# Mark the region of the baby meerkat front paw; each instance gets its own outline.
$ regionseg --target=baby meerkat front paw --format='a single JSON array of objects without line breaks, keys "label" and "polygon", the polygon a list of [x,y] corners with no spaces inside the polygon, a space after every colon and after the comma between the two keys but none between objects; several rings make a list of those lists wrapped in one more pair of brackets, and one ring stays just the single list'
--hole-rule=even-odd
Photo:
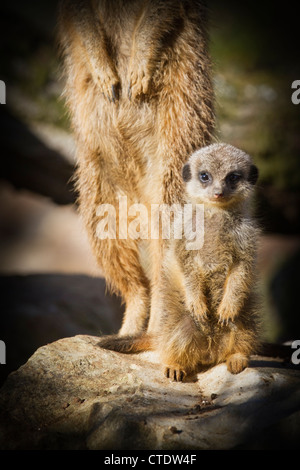
[{"label": "baby meerkat front paw", "polygon": [[207,305],[203,302],[199,301],[197,304],[190,302],[188,306],[188,308],[191,314],[194,318],[195,319],[199,321],[203,321],[207,320],[208,316],[208,312]]},{"label": "baby meerkat front paw", "polygon": [[182,382],[186,376],[187,375],[186,373],[180,366],[176,365],[177,366],[168,366],[165,368],[164,375],[168,378],[172,379],[173,381]]},{"label": "baby meerkat front paw", "polygon": [[234,312],[229,308],[220,307],[218,311],[218,323],[222,326],[228,326],[233,323],[233,321],[235,317],[236,316]]}]

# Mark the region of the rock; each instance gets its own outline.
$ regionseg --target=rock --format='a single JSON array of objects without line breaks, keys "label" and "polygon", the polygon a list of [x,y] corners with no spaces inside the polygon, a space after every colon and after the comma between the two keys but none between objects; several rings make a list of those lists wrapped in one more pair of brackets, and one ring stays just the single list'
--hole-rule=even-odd
[{"label": "rock", "polygon": [[300,371],[287,365],[254,356],[250,367],[237,376],[230,375],[224,363],[197,375],[194,382],[174,383],[164,377],[154,353],[145,353],[138,355],[124,355],[98,348],[98,337],[81,335],[59,340],[38,349],[26,363],[8,377],[0,392],[0,449],[116,449],[187,449],[285,448],[297,446],[300,433]]},{"label": "rock", "polygon": [[69,337],[79,334],[95,335],[108,334],[118,331],[121,325],[122,313],[124,309],[119,298],[107,293],[107,287],[104,279],[85,275],[67,274],[46,274],[16,275],[0,275],[0,309],[3,313],[1,323],[0,339],[5,342],[7,354],[7,364],[0,367],[0,386],[2,385],[8,374],[21,366],[41,346],[65,337]]}]

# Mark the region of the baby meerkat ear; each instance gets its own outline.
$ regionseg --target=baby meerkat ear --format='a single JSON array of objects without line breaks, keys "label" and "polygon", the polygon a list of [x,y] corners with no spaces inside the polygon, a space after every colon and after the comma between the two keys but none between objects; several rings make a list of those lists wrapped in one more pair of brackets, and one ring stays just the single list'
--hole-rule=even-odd
[{"label": "baby meerkat ear", "polygon": [[183,166],[182,172],[182,176],[184,181],[187,182],[191,180],[192,176],[190,165],[191,164],[187,163]]},{"label": "baby meerkat ear", "polygon": [[258,179],[259,173],[258,169],[255,165],[251,165],[249,174],[248,179],[249,182],[253,185],[255,185]]}]

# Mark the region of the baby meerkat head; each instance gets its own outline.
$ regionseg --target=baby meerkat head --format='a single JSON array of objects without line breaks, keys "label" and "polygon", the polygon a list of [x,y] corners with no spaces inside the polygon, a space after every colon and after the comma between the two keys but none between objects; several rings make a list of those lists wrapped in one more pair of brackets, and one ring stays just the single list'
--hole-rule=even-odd
[{"label": "baby meerkat head", "polygon": [[189,199],[195,202],[204,203],[216,206],[225,207],[245,200],[249,197],[258,178],[258,169],[253,163],[251,157],[241,150],[227,144],[221,143],[211,145],[203,148],[193,153],[183,168],[182,173],[183,179],[186,185],[186,192]]}]

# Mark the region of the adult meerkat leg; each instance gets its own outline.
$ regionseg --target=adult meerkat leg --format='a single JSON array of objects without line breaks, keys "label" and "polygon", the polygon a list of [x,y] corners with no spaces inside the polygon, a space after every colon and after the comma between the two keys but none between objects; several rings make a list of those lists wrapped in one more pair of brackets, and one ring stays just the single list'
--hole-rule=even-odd
[{"label": "adult meerkat leg", "polygon": [[149,315],[149,284],[140,265],[137,244],[131,241],[125,240],[96,240],[91,241],[99,264],[103,270],[106,281],[111,291],[121,295],[126,305],[122,326],[118,335],[134,335],[142,332],[146,328]]},{"label": "adult meerkat leg", "polygon": [[134,335],[145,330],[149,314],[149,282],[140,264],[138,245],[138,241],[130,238],[124,239],[119,239],[119,201],[117,197],[117,189],[120,179],[107,179],[109,173],[107,160],[97,159],[93,152],[81,153],[77,175],[77,186],[79,190],[79,208],[87,229],[93,250],[99,265],[102,269],[107,283],[111,291],[121,295],[126,305],[123,323],[120,331],[120,335]]}]

